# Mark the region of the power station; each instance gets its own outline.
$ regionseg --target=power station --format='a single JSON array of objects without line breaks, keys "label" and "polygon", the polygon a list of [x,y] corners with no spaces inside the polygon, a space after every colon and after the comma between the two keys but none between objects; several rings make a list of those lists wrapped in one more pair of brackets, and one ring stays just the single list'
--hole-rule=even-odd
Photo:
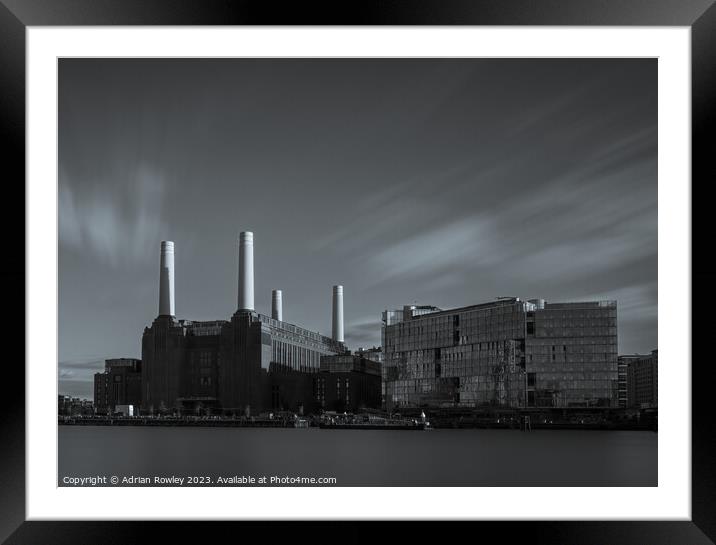
[{"label": "power station", "polygon": [[246,231],[239,234],[238,263],[238,291],[237,310],[229,320],[197,321],[178,319],[175,314],[174,267],[174,242],[166,241],[161,242],[160,269],[159,314],[150,326],[145,328],[142,339],[142,410],[148,413],[205,409],[218,414],[248,414],[281,406],[281,386],[289,375],[294,383],[289,406],[308,406],[315,397],[311,390],[316,387],[313,378],[320,372],[322,356],[350,355],[344,344],[343,286],[333,286],[332,339],[282,320],[282,290],[272,290],[271,317],[256,312],[254,305],[254,233]]}]

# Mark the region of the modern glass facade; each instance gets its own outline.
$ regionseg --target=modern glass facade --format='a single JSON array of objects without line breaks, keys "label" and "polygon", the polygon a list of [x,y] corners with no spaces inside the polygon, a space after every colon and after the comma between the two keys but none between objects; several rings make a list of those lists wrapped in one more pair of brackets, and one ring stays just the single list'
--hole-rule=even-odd
[{"label": "modern glass facade", "polygon": [[628,388],[627,379],[628,359],[623,356],[618,356],[618,406],[621,408],[628,408]]},{"label": "modern glass facade", "polygon": [[617,324],[617,309],[615,301],[600,301],[601,302],[548,303],[527,312],[526,342],[527,400],[528,406],[549,407],[618,407]]},{"label": "modern glass facade", "polygon": [[434,307],[404,307],[402,311],[386,311],[383,315],[383,395],[386,408],[429,406],[435,407],[534,406],[564,407],[575,406],[616,406],[617,365],[616,302],[562,303],[550,304],[540,300],[525,302],[515,298],[503,298],[493,302],[450,310],[441,310]]}]

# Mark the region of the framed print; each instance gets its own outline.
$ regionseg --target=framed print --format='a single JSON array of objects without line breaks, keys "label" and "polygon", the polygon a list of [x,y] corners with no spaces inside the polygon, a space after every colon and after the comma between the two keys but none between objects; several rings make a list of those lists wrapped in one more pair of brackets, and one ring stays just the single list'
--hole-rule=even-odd
[{"label": "framed print", "polygon": [[697,355],[710,323],[706,302],[693,304],[692,292],[707,293],[710,267],[692,248],[710,232],[702,214],[712,100],[715,8],[709,2],[648,4],[615,1],[605,9],[577,1],[535,7],[525,2],[395,6],[361,4],[352,20],[324,5],[279,10],[253,4],[147,3],[141,10],[111,2],[82,4],[81,10],[7,1],[2,8],[6,160],[24,182],[25,232],[22,250],[15,220],[7,213],[8,245],[24,263],[22,275],[8,266],[7,285],[24,283],[25,367],[9,366],[2,497],[7,543],[102,541],[105,536],[134,542],[148,525],[179,539],[197,539],[206,531],[182,521],[210,521],[296,535],[307,521],[330,521],[330,528],[359,540],[381,530],[378,521],[459,521],[486,535],[553,543],[709,543],[713,538],[713,429],[708,404],[709,367]]}]

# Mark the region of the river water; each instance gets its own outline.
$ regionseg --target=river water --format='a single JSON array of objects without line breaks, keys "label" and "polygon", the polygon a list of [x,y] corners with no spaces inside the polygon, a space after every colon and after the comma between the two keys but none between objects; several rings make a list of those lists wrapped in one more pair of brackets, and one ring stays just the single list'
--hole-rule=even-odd
[{"label": "river water", "polygon": [[301,481],[286,482],[285,477],[334,478],[334,486],[657,486],[657,433],[641,431],[599,431],[541,430],[522,432],[515,430],[465,430],[439,429],[430,431],[378,430],[324,430],[316,429],[59,426],[58,486],[68,486],[70,479],[88,476],[131,477],[125,485],[154,485],[154,477],[163,477],[176,484],[189,485],[188,477],[197,477],[214,487],[219,479],[253,479],[258,486],[262,476],[270,486],[271,477],[284,478],[273,484],[297,484]]}]

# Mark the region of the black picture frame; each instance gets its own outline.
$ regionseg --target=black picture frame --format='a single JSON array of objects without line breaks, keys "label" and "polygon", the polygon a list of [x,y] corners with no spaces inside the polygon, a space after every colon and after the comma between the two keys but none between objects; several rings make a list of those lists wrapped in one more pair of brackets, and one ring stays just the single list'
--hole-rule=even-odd
[{"label": "black picture frame", "polygon": [[[0,0],[0,130],[4,141],[2,161],[4,167],[3,262],[2,272],[3,300],[18,310],[5,333],[5,347],[23,347],[14,358],[6,349],[3,371],[3,401],[0,416],[2,460],[0,467],[0,538],[11,544],[86,543],[142,543],[149,540],[148,533],[156,531],[162,542],[186,543],[232,535],[232,540],[253,535],[321,543],[323,537],[356,543],[370,540],[394,530],[392,522],[331,522],[310,531],[304,522],[43,522],[25,522],[25,392],[24,345],[13,329],[19,326],[18,312],[25,316],[25,282],[25,239],[19,235],[19,219],[9,211],[25,210],[25,31],[27,26],[136,25],[548,25],[593,26],[689,26],[692,33],[692,293],[708,294],[716,275],[707,252],[695,250],[709,247],[711,231],[706,213],[710,203],[706,193],[715,173],[710,142],[716,118],[716,8],[713,0],[358,0],[281,3],[273,1],[217,0]],[[645,521],[565,522],[554,521],[453,523],[464,528],[449,528],[450,535],[471,535],[506,543],[524,539],[531,543],[682,544],[704,544],[716,542],[716,421],[710,414],[714,373],[706,352],[706,340],[712,335],[715,318],[708,301],[692,303],[692,316],[684,316],[692,325],[692,522]],[[412,523],[398,529],[407,540],[406,532],[427,540],[443,540],[446,536],[443,524]]]}]

